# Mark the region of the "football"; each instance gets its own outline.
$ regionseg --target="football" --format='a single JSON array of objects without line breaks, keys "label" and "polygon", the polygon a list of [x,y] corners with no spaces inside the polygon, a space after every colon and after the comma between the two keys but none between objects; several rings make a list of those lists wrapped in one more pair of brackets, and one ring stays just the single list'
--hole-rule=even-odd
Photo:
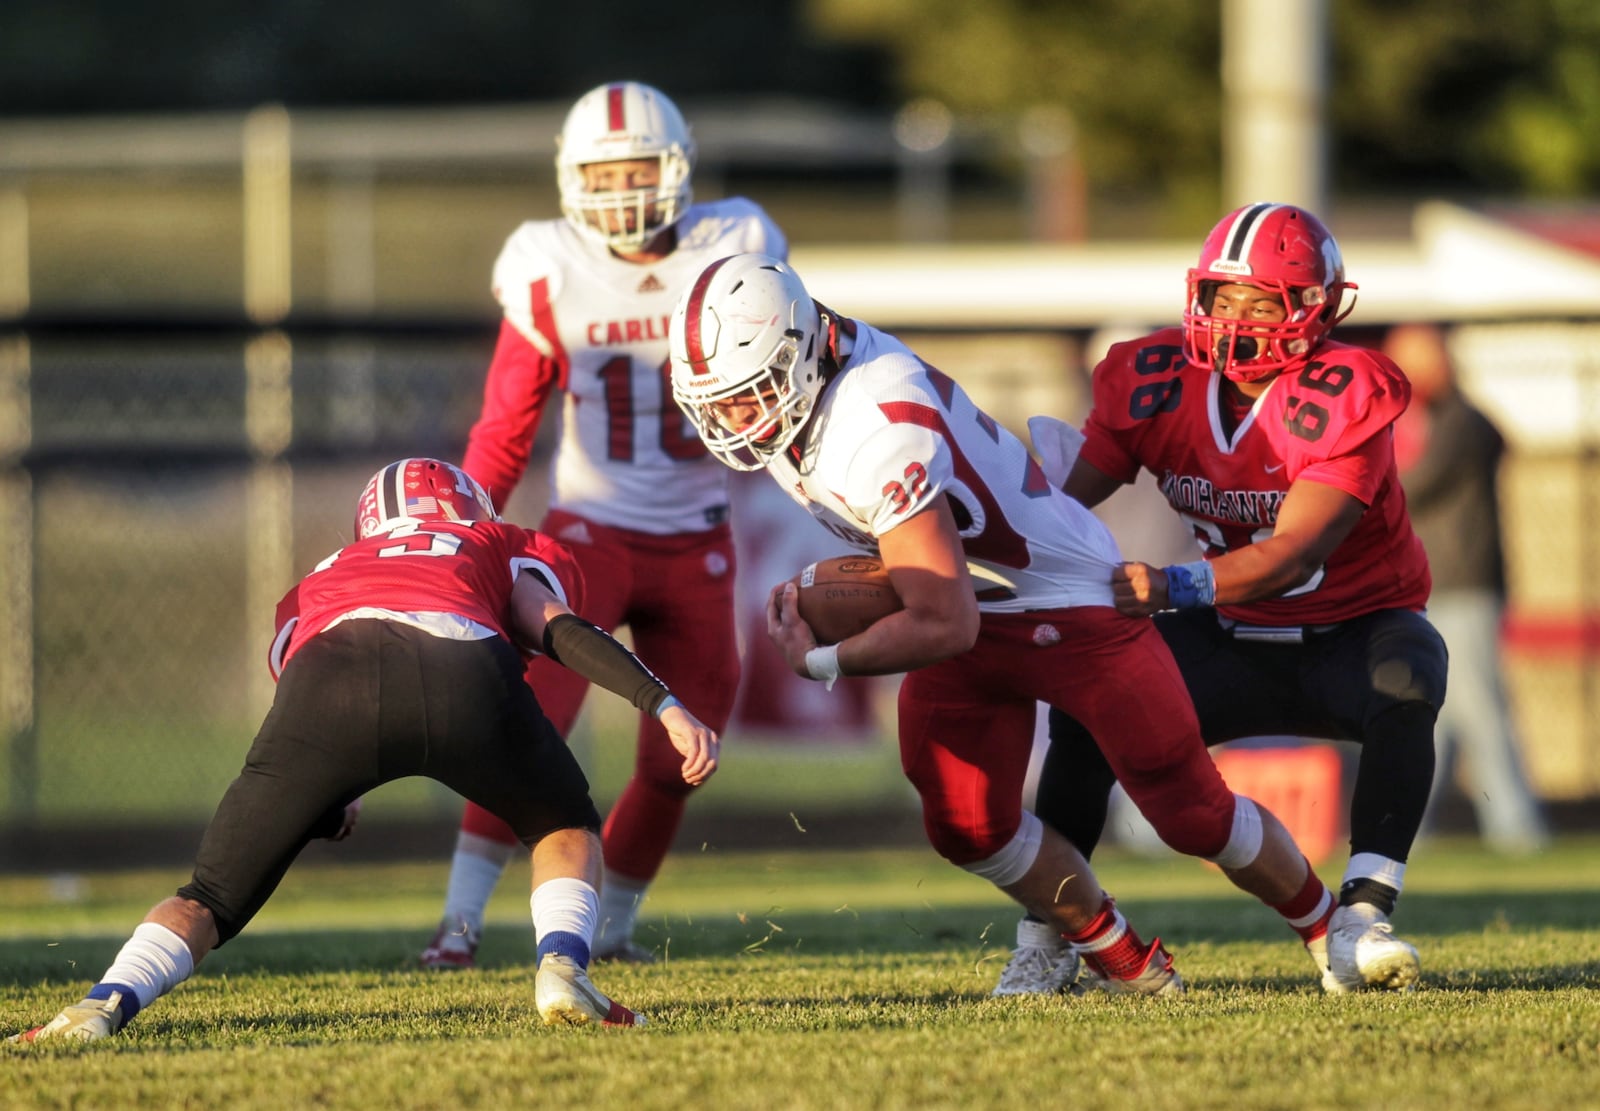
[{"label": "football", "polygon": [[810,564],[791,580],[797,585],[798,614],[808,624],[820,645],[834,644],[864,630],[878,620],[903,608],[881,561],[870,556],[850,555],[823,560]]}]

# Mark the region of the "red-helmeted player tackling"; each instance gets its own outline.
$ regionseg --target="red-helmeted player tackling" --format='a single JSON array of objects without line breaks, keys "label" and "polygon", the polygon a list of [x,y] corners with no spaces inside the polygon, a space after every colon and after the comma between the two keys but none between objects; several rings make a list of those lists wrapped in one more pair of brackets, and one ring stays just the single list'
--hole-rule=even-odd
[{"label": "red-helmeted player tackling", "polygon": [[[678,294],[709,261],[748,249],[786,256],[786,238],[758,206],[742,197],[691,205],[694,144],[682,115],[661,91],[632,81],[598,86],[573,104],[560,134],[557,173],[564,219],[526,222],[509,237],[494,267],[493,287],[505,315],[463,465],[503,508],[527,466],[535,434],[552,395],[565,393],[550,501],[540,530],[577,550],[591,582],[586,615],[607,631],[628,624],[637,652],[721,731],[731,711],[740,678],[734,600],[735,550],[728,518],[728,479],[669,398],[667,321]],[[600,958],[652,959],[632,938],[637,908],[671,844],[691,789],[677,773],[674,753],[657,721],[641,717],[635,772],[607,817],[604,833],[606,874],[595,954]],[[422,964],[437,968],[472,967],[486,903],[516,841],[503,821],[471,803],[465,808],[440,927],[422,955]],[[577,719],[588,686],[582,678],[536,658],[528,673],[553,724],[565,736]]]},{"label": "red-helmeted player tackling", "polygon": [[[1394,936],[1389,923],[1430,788],[1434,758],[1432,726],[1446,690],[1444,643],[1422,613],[1432,585],[1425,553],[1410,525],[1394,459],[1392,425],[1409,402],[1410,388],[1400,369],[1379,352],[1334,341],[1327,334],[1351,309],[1340,249],[1319,219],[1295,206],[1260,202],[1232,212],[1209,234],[1189,278],[1184,325],[1114,346],[1094,372],[1093,405],[1075,461],[1058,424],[1036,426],[1068,494],[1092,507],[1146,469],[1200,543],[1204,560],[1162,568],[1129,562],[1115,571],[1116,604],[1125,614],[1154,616],[1183,673],[1207,743],[1276,734],[1358,741],[1363,752],[1350,811],[1351,854],[1328,935],[1325,990],[1406,989],[1421,972],[1416,948]],[[1037,812],[1087,854],[1098,841],[1114,776],[1083,723],[1053,711],[1050,749],[1041,775]],[[1042,968],[1060,950],[1046,938],[1043,950],[1013,958]]]},{"label": "red-helmeted player tackling", "polygon": [[201,839],[191,881],[153,907],[85,998],[10,1042],[89,1041],[108,1037],[189,976],[203,957],[238,934],[260,910],[309,839],[348,835],[363,792],[404,776],[428,776],[503,816],[532,855],[533,889],[530,906],[537,942],[536,1006],[546,1024],[642,1025],[644,1018],[596,989],[587,974],[598,909],[601,823],[582,771],[523,680],[523,654],[537,651],[631,701],[666,728],[686,783],[701,783],[716,770],[718,742],[629,651],[569,608],[581,603],[583,577],[566,547],[499,519],[485,491],[462,471],[437,459],[398,459],[372,476],[357,503],[354,542],[322,561],[281,600],[269,662],[278,684],[272,708]]}]

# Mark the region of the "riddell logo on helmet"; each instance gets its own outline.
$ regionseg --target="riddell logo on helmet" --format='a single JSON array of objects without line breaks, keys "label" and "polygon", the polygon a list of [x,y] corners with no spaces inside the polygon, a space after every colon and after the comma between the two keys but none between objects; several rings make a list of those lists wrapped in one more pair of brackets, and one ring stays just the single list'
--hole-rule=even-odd
[{"label": "riddell logo on helmet", "polygon": [[1254,273],[1248,262],[1223,260],[1218,259],[1210,264],[1207,269],[1213,272],[1248,276]]}]

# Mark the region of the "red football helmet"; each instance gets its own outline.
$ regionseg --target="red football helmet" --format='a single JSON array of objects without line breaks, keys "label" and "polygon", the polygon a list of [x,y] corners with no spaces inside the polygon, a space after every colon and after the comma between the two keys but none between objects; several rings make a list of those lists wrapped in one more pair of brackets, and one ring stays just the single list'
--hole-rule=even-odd
[{"label": "red football helmet", "polygon": [[[1198,266],[1188,272],[1188,305],[1183,317],[1186,357],[1197,365],[1219,370],[1232,381],[1253,382],[1301,366],[1334,326],[1354,309],[1354,299],[1341,311],[1344,291],[1358,288],[1345,280],[1341,253],[1334,238],[1313,214],[1292,205],[1262,202],[1248,205],[1231,213],[1213,228],[1203,245]],[[1287,316],[1275,324],[1212,317],[1211,310],[1217,286],[1238,283],[1273,292],[1282,298]]]},{"label": "red football helmet", "polygon": [[408,521],[495,521],[500,519],[486,491],[469,475],[451,464],[428,458],[406,458],[389,464],[371,478],[359,498],[355,519],[355,540],[361,540]]}]

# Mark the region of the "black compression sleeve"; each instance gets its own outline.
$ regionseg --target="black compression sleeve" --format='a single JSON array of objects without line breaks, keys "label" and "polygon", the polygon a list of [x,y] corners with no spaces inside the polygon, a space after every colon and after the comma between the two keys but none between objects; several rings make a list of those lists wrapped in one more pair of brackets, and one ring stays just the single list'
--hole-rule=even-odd
[{"label": "black compression sleeve", "polygon": [[546,623],[543,638],[543,651],[552,659],[594,683],[627,699],[638,709],[653,716],[671,693],[644,665],[640,660],[605,631],[575,615],[563,612]]}]

